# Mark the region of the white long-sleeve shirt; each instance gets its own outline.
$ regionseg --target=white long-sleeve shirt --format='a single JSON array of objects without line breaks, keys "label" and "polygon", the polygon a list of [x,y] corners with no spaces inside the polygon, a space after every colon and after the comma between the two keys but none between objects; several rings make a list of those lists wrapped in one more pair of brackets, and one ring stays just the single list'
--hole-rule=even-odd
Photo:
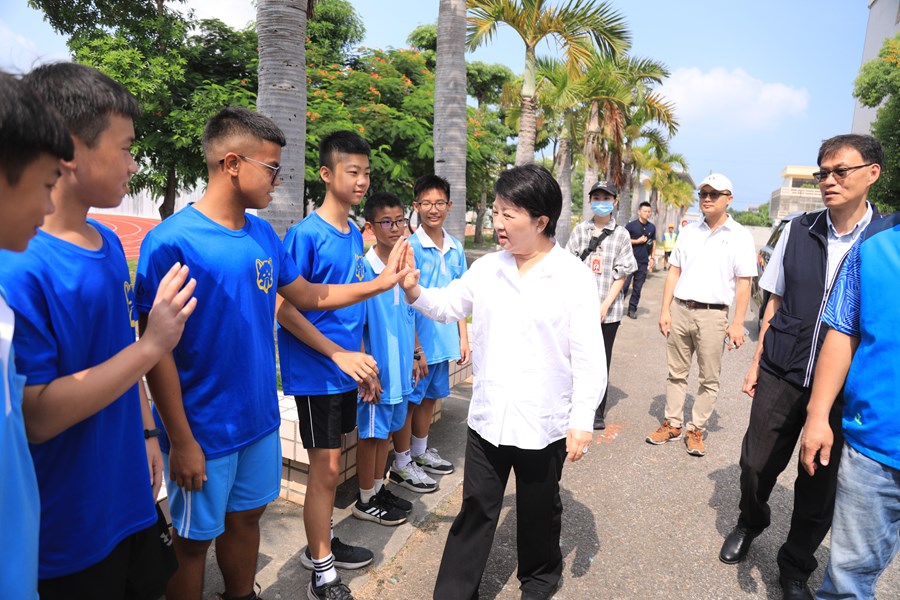
[{"label": "white long-sleeve shirt", "polygon": [[588,267],[556,244],[543,259],[520,277],[513,255],[505,251],[489,254],[476,261],[468,272],[445,288],[421,288],[421,294],[413,306],[428,317],[441,322],[455,322],[469,314],[473,315],[472,349],[474,381],[467,424],[493,445],[507,445],[525,449],[540,449],[566,436],[568,428],[591,432],[595,412],[607,384],[604,346],[601,327],[600,304],[593,275]]}]

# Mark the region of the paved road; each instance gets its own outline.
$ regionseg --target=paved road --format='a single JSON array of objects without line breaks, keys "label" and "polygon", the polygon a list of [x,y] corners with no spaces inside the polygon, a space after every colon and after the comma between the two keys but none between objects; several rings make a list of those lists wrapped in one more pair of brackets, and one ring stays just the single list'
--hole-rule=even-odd
[{"label": "paved road", "polygon": [[[637,320],[625,319],[619,331],[613,360],[607,430],[595,436],[595,445],[586,459],[563,469],[563,522],[564,582],[556,599],[667,599],[675,597],[706,599],[780,599],[775,556],[788,528],[796,460],[781,477],[771,497],[773,525],[755,541],[747,560],[736,567],[718,562],[718,548],[737,517],[739,448],[749,414],[750,400],[739,391],[756,339],[756,313],[748,313],[749,345],[725,355],[718,407],[710,422],[706,457],[690,457],[679,442],[653,447],[643,440],[662,418],[665,379],[664,340],[656,328],[664,275],[660,270],[648,278]],[[439,492],[422,496],[400,490],[400,494],[416,502],[411,522],[392,529],[358,521],[348,514],[355,491],[355,479],[339,489],[336,532],[346,542],[365,543],[376,552],[376,565],[363,571],[342,573],[358,600],[411,600],[430,598],[447,530],[460,505],[461,470],[443,478]],[[299,565],[299,550],[305,545],[301,507],[278,501],[264,515],[259,577],[265,600],[302,597],[310,574]],[[482,599],[508,600],[520,598],[516,579],[514,485],[512,481],[482,587]],[[463,463],[465,419],[471,387],[463,383],[445,403],[444,418],[435,427],[431,437],[442,453],[461,467]],[[878,592],[881,598],[900,598],[900,564],[895,564],[883,575]],[[819,585],[828,555],[828,539],[817,554],[820,564],[810,583]],[[221,581],[211,557],[207,590],[221,591]],[[691,376],[689,390],[696,391],[696,368]]]}]

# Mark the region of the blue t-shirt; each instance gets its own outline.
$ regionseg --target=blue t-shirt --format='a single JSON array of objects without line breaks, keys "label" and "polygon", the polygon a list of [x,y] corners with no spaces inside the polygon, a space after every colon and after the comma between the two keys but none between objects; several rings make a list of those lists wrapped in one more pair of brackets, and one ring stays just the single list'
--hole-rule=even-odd
[{"label": "blue t-shirt", "polygon": [[[122,539],[155,523],[156,517],[148,470],[138,389],[136,385],[101,411],[31,449],[40,492],[41,512],[39,578],[54,578],[78,572],[104,559]],[[135,341],[134,297],[128,268],[120,241],[110,229],[94,221],[87,220],[103,237],[100,250],[88,250],[40,231],[23,254],[4,252],[0,258],[0,281],[7,291],[9,303],[16,315],[15,347],[18,372],[27,377],[27,385],[42,385],[102,363]]]},{"label": "blue t-shirt", "polygon": [[[191,278],[196,279],[197,308],[188,320],[181,338],[173,353],[179,375],[185,412],[194,437],[202,448],[207,459],[228,455],[256,442],[280,426],[280,413],[278,407],[273,333],[276,290],[296,280],[298,272],[271,226],[260,218],[247,213],[242,230],[232,230],[217,223],[189,205],[150,231],[142,244],[135,285],[138,310],[143,314],[150,311],[160,280],[176,261],[189,266]],[[165,433],[159,438],[163,451],[169,452],[169,441]]]},{"label": "blue t-shirt", "polygon": [[4,559],[0,561],[0,588],[6,597],[27,600],[35,600],[37,596],[38,562],[38,541],[40,506],[38,486],[25,432],[22,411],[22,392],[26,377],[17,374],[12,344],[15,320],[13,311],[6,303],[4,291],[0,287],[0,366],[3,370],[3,385],[0,389],[0,504],[0,529],[3,533],[4,547]]},{"label": "blue t-shirt", "polygon": [[[468,270],[463,245],[448,233],[443,231],[444,239],[443,248],[438,248],[425,232],[423,227],[419,227],[415,234],[409,238],[409,242],[414,251],[415,263],[420,272],[419,284],[424,288],[445,287],[452,281],[461,277]],[[432,321],[417,311],[416,331],[429,365],[461,358],[458,323],[443,324]]]},{"label": "blue t-shirt", "polygon": [[[398,404],[413,391],[412,379],[413,359],[415,344],[415,311],[406,301],[405,294],[397,284],[394,288],[371,298],[366,301],[366,322],[363,339],[366,351],[374,357],[378,365],[380,382],[382,387],[381,404]],[[365,265],[368,278],[373,279],[384,270],[384,264],[375,253],[374,247],[367,252]]]},{"label": "blue t-shirt", "polygon": [[648,265],[650,256],[649,253],[651,247],[656,238],[656,229],[654,224],[648,221],[646,224],[642,224],[639,219],[626,223],[625,227],[633,241],[643,236],[647,236],[648,240],[646,244],[632,245],[632,249],[635,259],[639,266],[644,266]]},{"label": "blue t-shirt", "polygon": [[[312,283],[347,284],[366,281],[362,234],[354,223],[348,221],[349,231],[345,234],[322,219],[316,212],[289,229],[284,239],[284,246],[305,279]],[[278,338],[284,394],[299,396],[312,395],[333,395],[355,390],[357,385],[353,378],[340,370],[332,360],[306,345],[283,328],[278,327]],[[361,302],[341,309],[320,311],[303,311],[303,315],[327,338],[347,351],[360,351],[366,315],[365,303]]]},{"label": "blue t-shirt", "polygon": [[853,358],[844,388],[843,430],[846,441],[862,454],[894,469],[900,469],[900,374],[897,368],[897,353],[900,346],[900,305],[896,302],[900,289],[900,213],[870,223],[848,254],[825,310],[823,321],[832,328],[847,335],[859,338],[859,345]]}]

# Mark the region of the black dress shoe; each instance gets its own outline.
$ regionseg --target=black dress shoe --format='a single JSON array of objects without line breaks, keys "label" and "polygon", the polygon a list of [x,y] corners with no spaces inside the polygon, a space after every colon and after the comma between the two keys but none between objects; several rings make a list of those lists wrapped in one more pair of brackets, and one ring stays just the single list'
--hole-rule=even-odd
[{"label": "black dress shoe", "polygon": [[805,580],[801,580],[789,579],[781,576],[779,580],[782,588],[784,600],[813,600],[813,596]]},{"label": "black dress shoe", "polygon": [[632,319],[636,319],[636,311],[630,310],[627,312],[627,316]]},{"label": "black dress shoe", "polygon": [[596,416],[593,423],[593,430],[604,430],[606,427],[604,418]]},{"label": "black dress shoe", "polygon": [[753,532],[737,525],[726,538],[722,546],[719,554],[719,558],[723,563],[730,564],[735,564],[741,562],[746,556],[753,540],[758,536],[760,532]]}]

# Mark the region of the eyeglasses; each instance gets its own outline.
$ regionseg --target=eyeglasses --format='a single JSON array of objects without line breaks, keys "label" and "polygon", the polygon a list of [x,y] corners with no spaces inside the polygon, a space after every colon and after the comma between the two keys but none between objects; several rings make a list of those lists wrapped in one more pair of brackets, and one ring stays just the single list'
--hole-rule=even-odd
[{"label": "eyeglasses", "polygon": [[376,222],[385,230],[390,230],[395,226],[400,229],[402,229],[407,225],[408,219],[402,218],[394,221],[387,219]]},{"label": "eyeglasses", "polygon": [[716,202],[721,196],[731,196],[731,192],[727,192],[711,191],[713,192],[700,191],[698,194],[700,200],[706,199],[707,197]]},{"label": "eyeglasses", "polygon": [[[271,165],[255,159],[242,155],[236,155],[240,158],[247,161],[259,164],[273,171],[271,180],[271,184],[274,185],[275,181],[279,176],[282,166],[280,165]],[[225,163],[223,158],[219,162],[220,165]]]},{"label": "eyeglasses", "polygon": [[824,182],[832,173],[836,179],[844,179],[851,171],[873,165],[875,163],[869,163],[851,167],[838,167],[834,169],[822,169],[811,174],[818,182]]},{"label": "eyeglasses", "polygon": [[442,211],[446,209],[450,202],[442,200],[434,202],[428,201],[417,202],[418,206],[426,211],[431,209],[433,206]]}]

